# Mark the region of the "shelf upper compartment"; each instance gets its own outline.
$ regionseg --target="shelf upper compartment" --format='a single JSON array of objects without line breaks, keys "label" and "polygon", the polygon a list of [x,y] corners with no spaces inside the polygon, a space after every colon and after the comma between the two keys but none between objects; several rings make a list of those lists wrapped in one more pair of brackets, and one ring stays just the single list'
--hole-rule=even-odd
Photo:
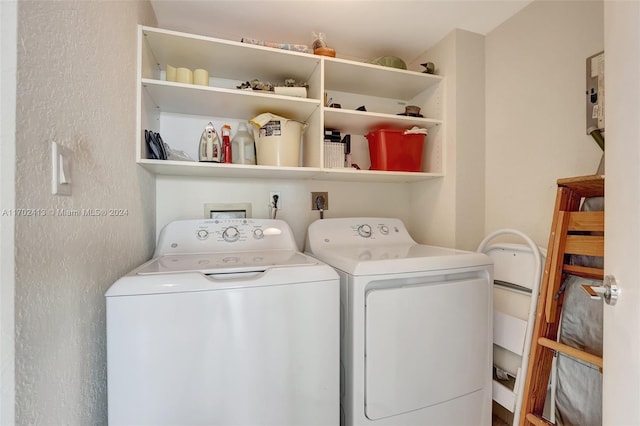
[{"label": "shelf upper compartment", "polygon": [[364,112],[353,110],[329,108],[324,108],[324,128],[338,129],[345,133],[364,135],[370,131],[383,128],[402,129],[410,128],[415,126],[423,128],[430,128],[437,125],[441,125],[442,121],[433,119],[368,112]]},{"label": "shelf upper compartment", "polygon": [[358,62],[335,58],[325,58],[325,89],[374,96],[408,101],[430,87],[442,82],[442,77],[435,75]]},{"label": "shelf upper compartment", "polygon": [[315,99],[290,97],[267,93],[234,89],[228,89],[147,79],[143,79],[142,83],[155,103],[162,112],[221,117],[230,117],[248,119],[264,112],[270,112],[300,121],[306,121],[320,105],[320,101]]},{"label": "shelf upper compartment", "polygon": [[287,78],[292,78],[302,82],[307,82],[321,62],[320,58],[313,55],[276,49],[244,43],[207,37],[148,27],[142,27],[142,31],[149,46],[153,57],[161,70],[168,64],[177,67],[186,67],[192,69],[207,69],[211,77],[243,81],[247,81],[256,78],[276,84],[283,82]]},{"label": "shelf upper compartment", "polygon": [[325,64],[325,89],[403,100],[409,100],[429,87],[437,84],[442,80],[441,76],[341,59],[321,56],[273,48],[149,27],[141,27],[154,59],[161,70],[168,64],[175,67],[200,68],[208,70],[211,77],[242,81],[258,78],[276,84],[291,78],[307,83],[323,59]]}]

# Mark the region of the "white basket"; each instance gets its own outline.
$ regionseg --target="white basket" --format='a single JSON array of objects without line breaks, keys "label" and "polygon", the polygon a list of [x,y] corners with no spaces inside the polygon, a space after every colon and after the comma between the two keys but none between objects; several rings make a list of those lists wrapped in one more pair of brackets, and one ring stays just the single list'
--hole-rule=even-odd
[{"label": "white basket", "polygon": [[301,136],[306,124],[297,121],[282,118],[278,118],[270,121],[262,127],[253,129],[256,148],[257,162],[258,165],[280,166],[299,167]]}]

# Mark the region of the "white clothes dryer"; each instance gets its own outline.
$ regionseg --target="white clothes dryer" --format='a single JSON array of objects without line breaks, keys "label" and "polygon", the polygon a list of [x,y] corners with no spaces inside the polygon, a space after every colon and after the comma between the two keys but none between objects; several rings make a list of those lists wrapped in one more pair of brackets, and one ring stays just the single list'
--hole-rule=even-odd
[{"label": "white clothes dryer", "polygon": [[341,361],[342,375],[341,402],[342,413],[341,424],[349,426],[374,425],[394,426],[419,425],[491,425],[492,395],[492,260],[484,254],[417,244],[410,236],[401,220],[384,218],[343,218],[319,220],[309,225],[306,246],[307,253],[336,268],[341,278]]},{"label": "white clothes dryer", "polygon": [[107,292],[108,413],[110,425],[337,425],[339,421],[339,277],[333,269],[313,258],[299,252],[289,226],[281,220],[241,219],[174,221],[163,229],[153,258],[113,284]]}]

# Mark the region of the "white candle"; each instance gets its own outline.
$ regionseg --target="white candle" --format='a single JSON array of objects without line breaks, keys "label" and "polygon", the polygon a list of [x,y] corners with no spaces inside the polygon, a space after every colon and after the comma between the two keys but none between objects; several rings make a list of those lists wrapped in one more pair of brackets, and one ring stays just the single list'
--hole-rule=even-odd
[{"label": "white candle", "polygon": [[199,85],[208,86],[209,82],[209,74],[207,70],[201,69],[195,69],[193,75],[193,80],[194,84]]},{"label": "white candle", "polygon": [[180,67],[182,68],[177,68],[176,76],[178,76],[176,78],[178,82],[183,83],[193,84],[193,73],[190,69]]}]

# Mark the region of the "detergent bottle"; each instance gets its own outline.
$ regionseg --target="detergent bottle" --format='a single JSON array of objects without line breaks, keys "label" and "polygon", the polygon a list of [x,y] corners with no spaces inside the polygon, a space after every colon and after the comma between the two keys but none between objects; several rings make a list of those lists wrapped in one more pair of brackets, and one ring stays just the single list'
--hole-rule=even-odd
[{"label": "detergent bottle", "polygon": [[256,164],[255,153],[255,146],[253,137],[249,132],[246,124],[243,120],[239,125],[238,129],[232,140],[232,157],[233,163],[240,164],[247,164],[254,165]]}]

